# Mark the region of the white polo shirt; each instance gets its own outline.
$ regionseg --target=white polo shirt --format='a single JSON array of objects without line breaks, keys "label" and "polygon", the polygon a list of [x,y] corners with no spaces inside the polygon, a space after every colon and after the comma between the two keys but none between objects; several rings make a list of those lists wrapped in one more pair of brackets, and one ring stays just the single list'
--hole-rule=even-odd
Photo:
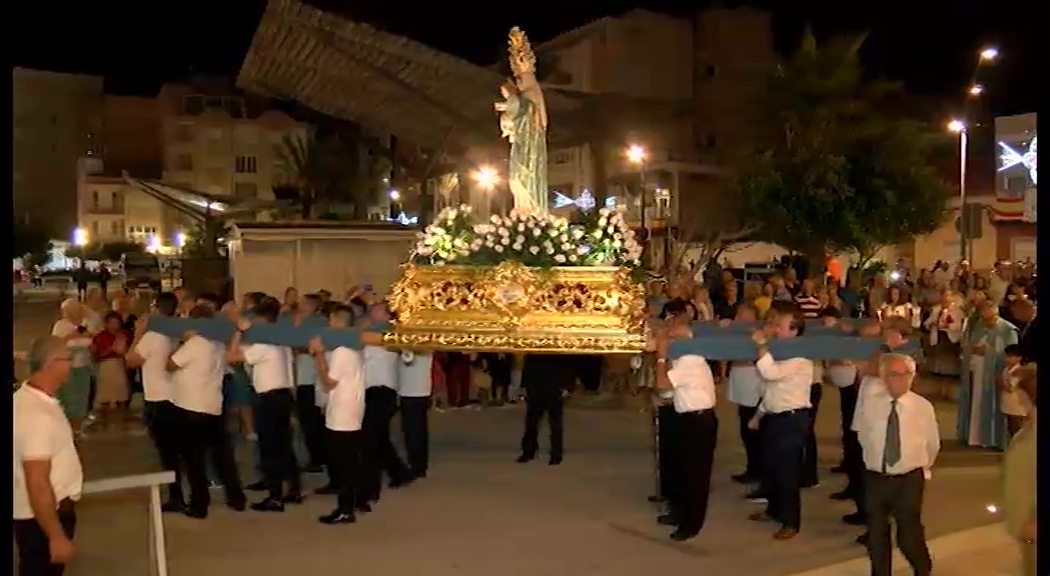
[{"label": "white polo shirt", "polygon": [[[399,396],[413,398],[423,398],[431,396],[432,390],[432,354],[404,352],[399,355],[397,367],[397,381]],[[405,359],[411,353],[410,361],[406,364]]]},{"label": "white polo shirt", "polygon": [[398,365],[401,361],[399,352],[376,346],[364,346],[365,382],[367,388],[382,386],[398,391]]},{"label": "white polo shirt", "polygon": [[186,341],[171,357],[172,362],[180,367],[173,375],[173,403],[184,410],[211,415],[221,415],[223,399],[222,386],[226,366],[225,357],[225,348],[223,344],[210,341],[198,335]]},{"label": "white polo shirt", "polygon": [[714,408],[716,401],[716,394],[713,374],[708,363],[704,357],[697,355],[686,355],[673,360],[667,376],[674,389],[673,400],[675,411],[680,414],[705,410]]},{"label": "white polo shirt", "polygon": [[328,377],[337,382],[335,387],[329,391],[325,411],[325,424],[327,429],[334,431],[347,432],[360,430],[364,416],[365,404],[364,364],[363,353],[346,347],[338,347],[330,353],[328,361]]},{"label": "white polo shirt", "polygon": [[801,358],[791,358],[777,361],[767,352],[756,363],[756,367],[764,382],[762,398],[760,408],[763,412],[773,414],[794,410],[811,408],[810,389],[815,380],[814,375],[814,364],[812,360]]},{"label": "white polo shirt", "polygon": [[152,331],[147,331],[138,342],[133,351],[144,359],[141,369],[143,388],[144,400],[150,402],[172,401],[172,375],[167,369],[167,360],[171,357],[174,343],[171,338]]},{"label": "white polo shirt", "polygon": [[58,400],[35,388],[24,384],[13,395],[13,519],[32,519],[34,515],[30,505],[23,466],[25,460],[51,460],[50,481],[57,503],[67,498],[75,501],[79,499],[82,491],[83,475],[81,464],[73,439],[73,432]]},{"label": "white polo shirt", "polygon": [[250,344],[242,347],[246,365],[251,367],[251,375],[253,387],[258,395],[276,390],[293,387],[293,367],[291,350],[285,347],[268,344]]}]

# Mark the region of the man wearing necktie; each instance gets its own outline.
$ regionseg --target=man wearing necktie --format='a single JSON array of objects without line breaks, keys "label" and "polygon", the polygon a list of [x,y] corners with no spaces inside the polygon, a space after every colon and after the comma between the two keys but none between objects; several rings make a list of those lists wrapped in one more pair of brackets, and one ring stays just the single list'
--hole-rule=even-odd
[{"label": "man wearing necktie", "polygon": [[935,411],[931,403],[910,390],[916,374],[915,360],[908,355],[885,353],[877,361],[878,373],[886,388],[866,400],[855,416],[855,427],[862,450],[866,470],[864,484],[869,535],[868,546],[872,576],[892,576],[892,551],[890,533],[890,517],[894,519],[897,529],[897,545],[917,576],[927,576],[931,573],[932,561],[926,542],[921,516],[925,480],[940,450],[939,430]]}]

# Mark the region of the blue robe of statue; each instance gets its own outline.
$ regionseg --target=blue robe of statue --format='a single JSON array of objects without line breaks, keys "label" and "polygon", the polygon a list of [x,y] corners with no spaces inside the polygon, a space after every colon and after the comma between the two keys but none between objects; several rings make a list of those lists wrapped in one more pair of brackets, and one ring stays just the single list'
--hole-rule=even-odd
[{"label": "blue robe of statue", "polygon": [[[958,439],[965,445],[1004,449],[1009,438],[1006,433],[1005,420],[1000,408],[1000,391],[997,385],[997,379],[1004,367],[1004,350],[1006,346],[1016,344],[1018,340],[1016,327],[1004,320],[998,318],[993,325],[972,317],[965,332],[958,411]],[[971,345],[984,343],[985,356],[972,355],[969,350]]]}]

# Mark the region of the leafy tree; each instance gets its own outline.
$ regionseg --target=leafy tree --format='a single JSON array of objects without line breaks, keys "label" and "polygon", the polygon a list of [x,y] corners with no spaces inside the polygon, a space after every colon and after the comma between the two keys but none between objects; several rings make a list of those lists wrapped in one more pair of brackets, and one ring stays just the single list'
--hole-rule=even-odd
[{"label": "leafy tree", "polygon": [[35,266],[45,266],[50,260],[53,246],[45,231],[31,229],[19,224],[15,223],[13,231],[13,258],[22,258],[26,269]]},{"label": "leafy tree", "polygon": [[214,258],[227,256],[227,243],[232,230],[231,225],[228,221],[218,218],[211,218],[197,222],[193,228],[185,234],[185,243],[182,250],[182,256],[190,258]]},{"label": "leafy tree", "polygon": [[947,207],[948,190],[929,165],[932,130],[900,113],[901,86],[895,83],[866,80],[857,58],[864,36],[840,37],[818,47],[816,39],[808,31],[799,50],[778,69],[770,80],[763,100],[753,153],[737,173],[736,185],[743,201],[746,217],[760,226],[760,238],[806,255],[819,270],[826,252],[856,251],[869,258],[880,246],[897,243],[934,230],[943,222]]}]

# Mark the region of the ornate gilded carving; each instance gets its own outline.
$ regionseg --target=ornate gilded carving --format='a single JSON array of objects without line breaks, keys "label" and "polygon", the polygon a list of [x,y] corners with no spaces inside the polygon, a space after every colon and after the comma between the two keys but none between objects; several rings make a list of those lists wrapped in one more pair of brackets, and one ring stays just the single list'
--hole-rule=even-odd
[{"label": "ornate gilded carving", "polygon": [[394,285],[390,303],[397,318],[384,338],[388,345],[418,348],[508,351],[549,351],[615,353],[635,353],[645,348],[644,293],[640,285],[634,283],[625,269],[606,267],[529,268],[518,262],[507,261],[494,266],[432,266],[406,265],[402,278]]}]

